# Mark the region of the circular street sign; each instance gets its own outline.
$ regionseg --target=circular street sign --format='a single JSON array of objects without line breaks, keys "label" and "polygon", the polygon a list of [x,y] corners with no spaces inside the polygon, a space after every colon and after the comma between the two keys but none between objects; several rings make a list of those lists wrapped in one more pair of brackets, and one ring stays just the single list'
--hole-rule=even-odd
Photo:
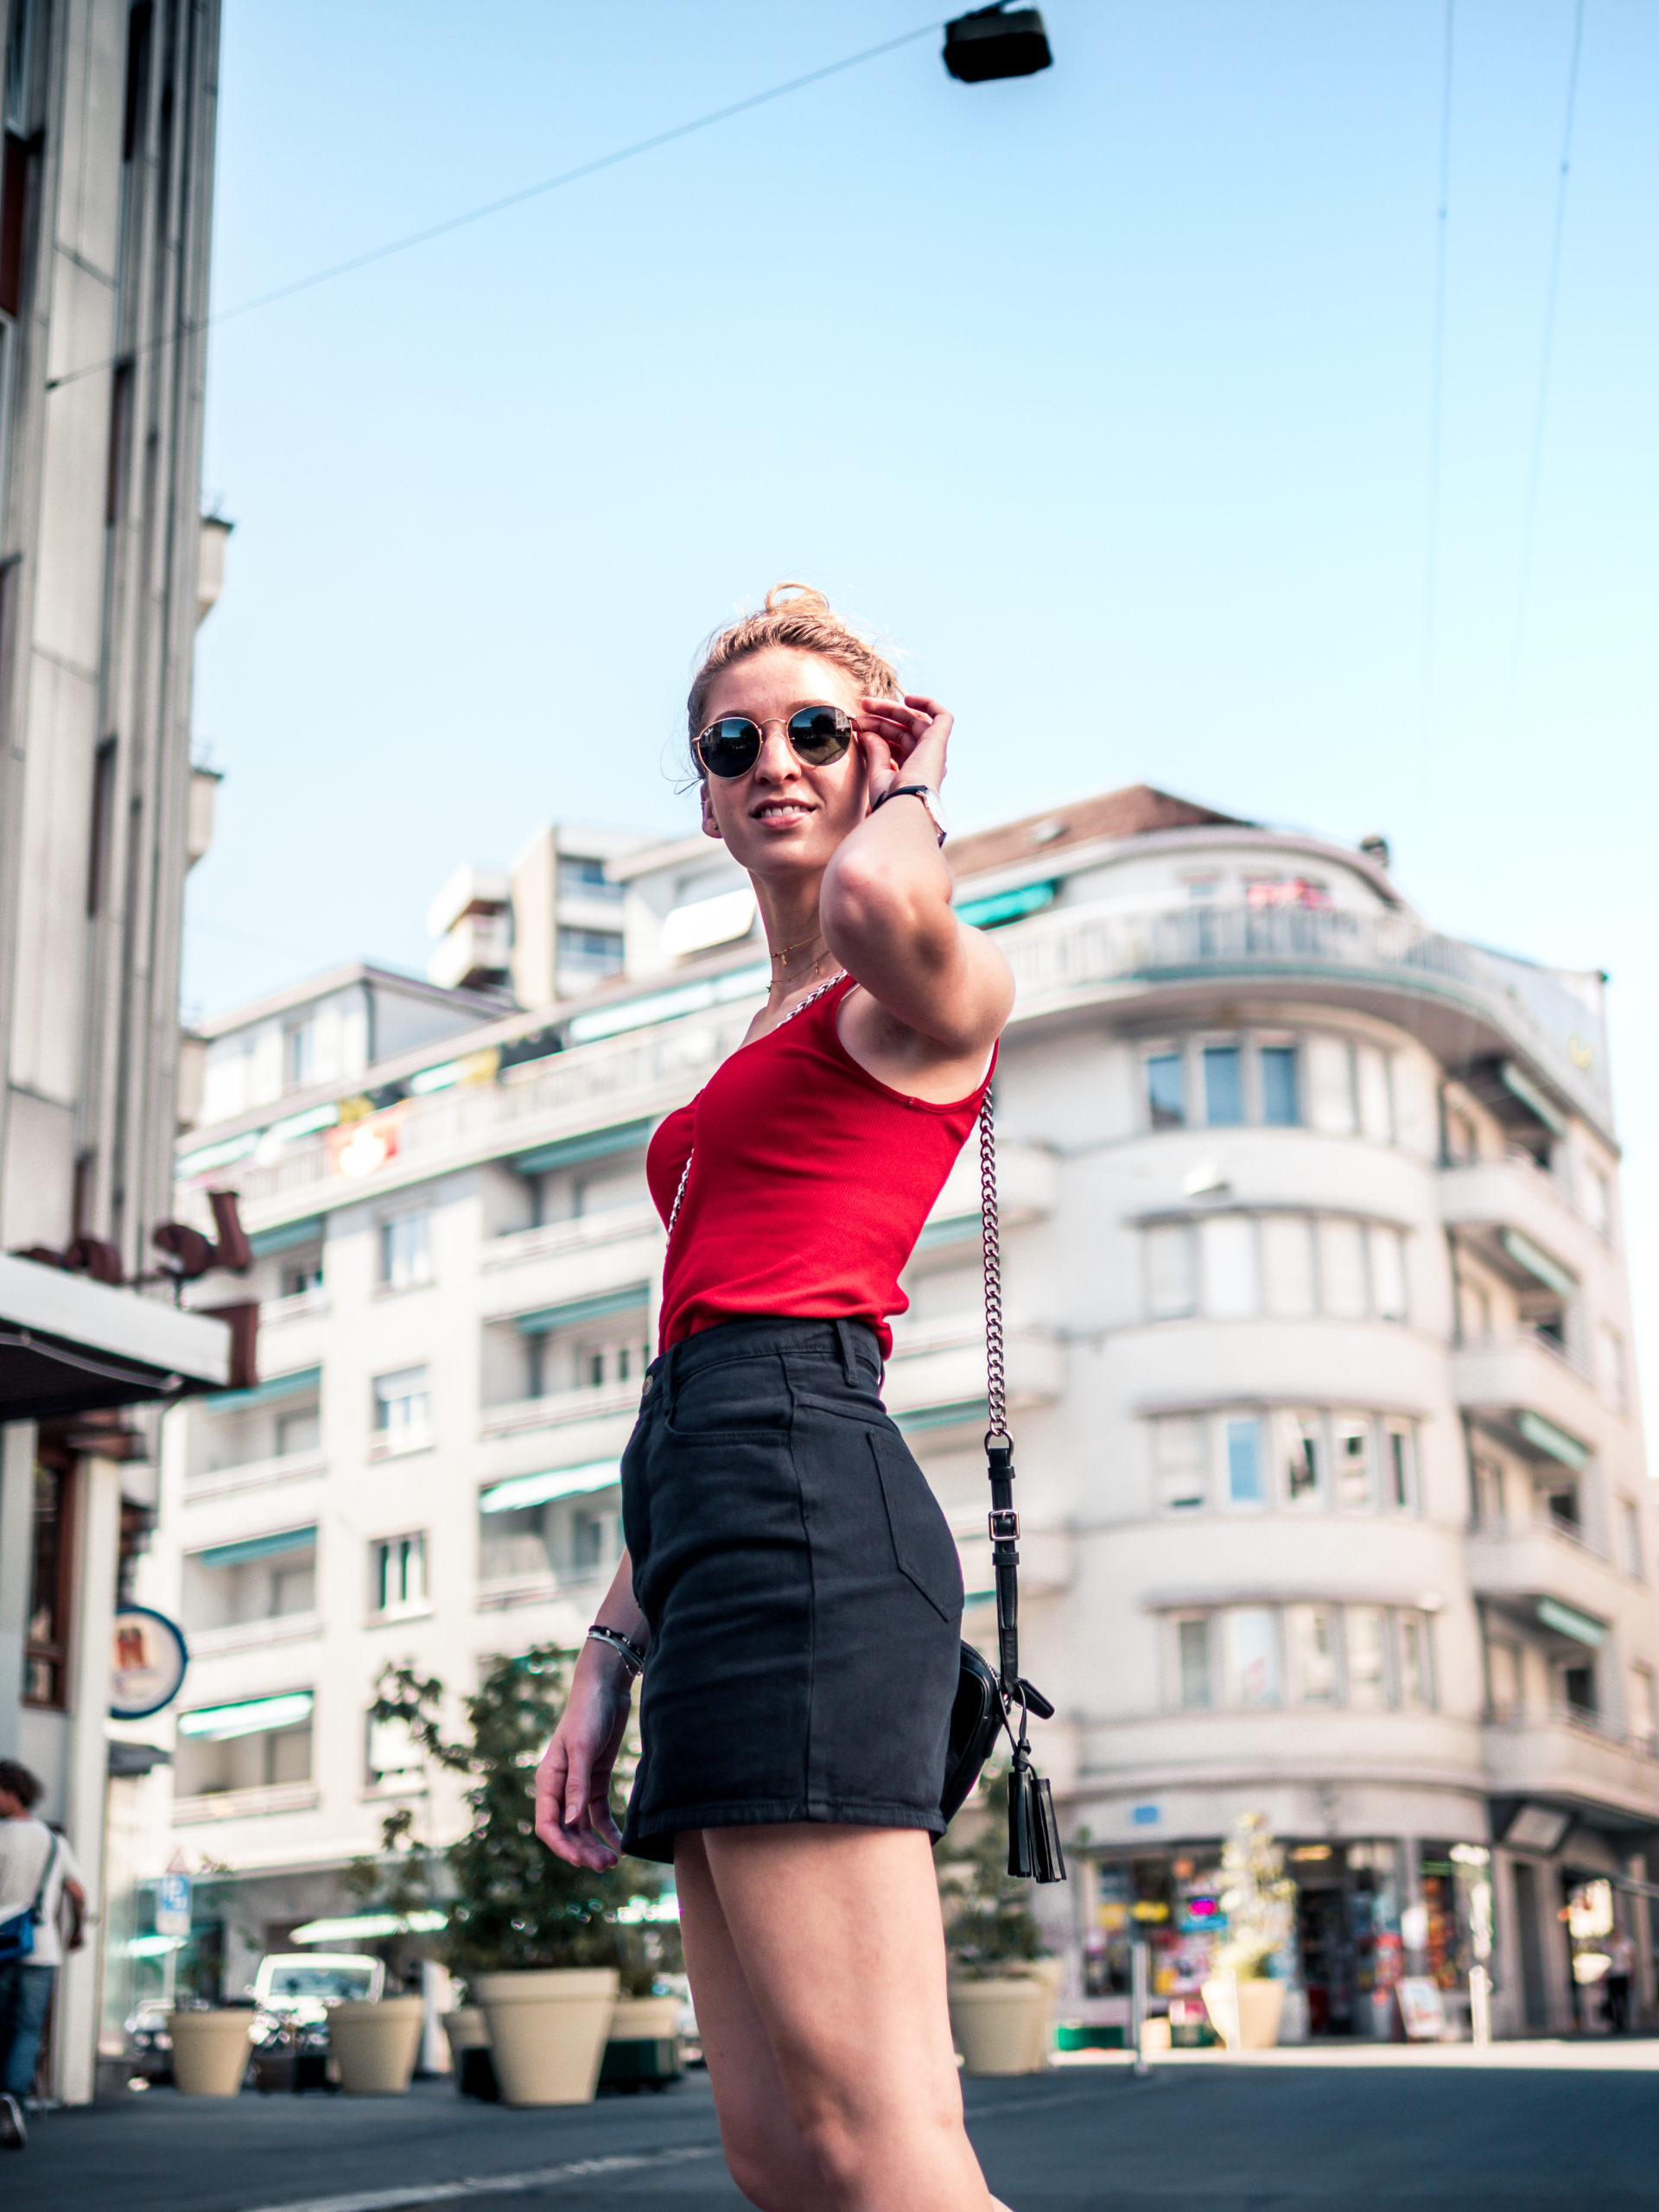
[{"label": "circular street sign", "polygon": [[149,1717],[171,1705],[183,1685],[188,1655],[183,1632],[172,1620],[151,1608],[130,1605],[117,1611],[112,1622],[111,1718],[130,1721]]}]

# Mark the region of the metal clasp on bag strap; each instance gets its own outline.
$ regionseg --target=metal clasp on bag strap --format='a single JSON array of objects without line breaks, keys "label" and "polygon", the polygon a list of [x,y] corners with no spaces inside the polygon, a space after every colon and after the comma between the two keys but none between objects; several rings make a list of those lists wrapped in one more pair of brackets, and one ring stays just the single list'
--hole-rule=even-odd
[{"label": "metal clasp on bag strap", "polygon": [[1000,1541],[1017,1541],[1020,1533],[1019,1515],[1016,1510],[1010,1507],[1003,1509],[993,1508],[988,1513],[988,1535],[994,1543]]}]

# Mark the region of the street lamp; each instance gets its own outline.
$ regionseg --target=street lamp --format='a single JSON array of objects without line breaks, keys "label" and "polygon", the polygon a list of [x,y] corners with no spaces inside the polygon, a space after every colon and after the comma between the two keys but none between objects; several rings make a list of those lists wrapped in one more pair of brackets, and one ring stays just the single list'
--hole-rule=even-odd
[{"label": "street lamp", "polygon": [[1052,66],[1052,57],[1040,13],[1036,8],[1009,9],[1000,3],[979,9],[946,23],[943,59],[948,73],[965,83],[985,82],[1032,74]]}]

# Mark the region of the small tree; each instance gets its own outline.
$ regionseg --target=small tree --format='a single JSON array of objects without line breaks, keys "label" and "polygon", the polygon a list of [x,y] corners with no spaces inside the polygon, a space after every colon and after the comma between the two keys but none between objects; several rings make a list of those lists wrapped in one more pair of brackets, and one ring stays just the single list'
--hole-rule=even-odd
[{"label": "small tree", "polygon": [[[1007,1875],[1008,1771],[1004,1767],[985,1779],[956,1817],[938,1847],[938,1875],[951,1970],[959,1978],[981,1980],[1018,1972],[1044,1954],[1040,1930],[1029,1906],[1031,1883]],[[971,1841],[965,1840],[960,1825],[966,1816],[976,1824]]]},{"label": "small tree", "polygon": [[1283,1850],[1274,1843],[1263,1815],[1249,1813],[1241,1815],[1224,1848],[1222,1865],[1224,1887],[1219,1901],[1228,1920],[1227,1935],[1216,1948],[1216,1963],[1243,1979],[1267,1978],[1270,1959],[1287,1942],[1294,1925],[1295,1885],[1283,1873]]},{"label": "small tree", "polygon": [[[380,1677],[374,1718],[403,1722],[423,1751],[442,1766],[472,1777],[466,1796],[474,1814],[472,1828],[443,1853],[454,1890],[443,1948],[446,1962],[461,1975],[528,1968],[616,1966],[631,1993],[645,1993],[665,1963],[656,1929],[618,1925],[615,1915],[633,1899],[660,1895],[663,1879],[639,1862],[625,1860],[603,1872],[571,1866],[550,1851],[534,1834],[535,1770],[568,1694],[570,1655],[550,1644],[495,1663],[476,1692],[462,1699],[469,1734],[462,1742],[446,1738],[442,1722],[443,1684],[404,1667],[388,1667]],[[413,1882],[426,1870],[413,1865],[418,1848],[401,1853]]]}]

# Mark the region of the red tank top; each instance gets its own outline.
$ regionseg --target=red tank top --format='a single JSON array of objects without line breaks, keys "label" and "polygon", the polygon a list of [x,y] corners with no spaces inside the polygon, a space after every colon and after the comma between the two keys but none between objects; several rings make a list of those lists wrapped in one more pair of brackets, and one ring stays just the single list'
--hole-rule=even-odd
[{"label": "red tank top", "polygon": [[898,1281],[929,1211],[973,1126],[991,1075],[966,1099],[938,1105],[893,1091],[859,1066],[839,1039],[838,1011],[854,984],[850,977],[798,1015],[730,1055],[695,1099],[664,1119],[649,1144],[646,1171],[654,1203],[666,1223],[688,1156],[696,1154],[665,1262],[659,1349],[738,1315],[861,1319],[874,1327],[885,1357],[893,1344],[887,1317],[908,1306]]}]

